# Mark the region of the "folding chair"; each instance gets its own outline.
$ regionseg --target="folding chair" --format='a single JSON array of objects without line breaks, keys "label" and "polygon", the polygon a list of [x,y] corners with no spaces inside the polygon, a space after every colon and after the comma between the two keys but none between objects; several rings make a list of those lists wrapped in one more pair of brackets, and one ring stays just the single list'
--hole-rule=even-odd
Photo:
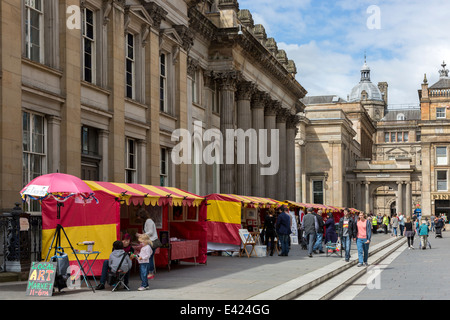
[{"label": "folding chair", "polygon": [[125,284],[125,277],[127,273],[128,272],[122,272],[120,269],[124,260],[127,255],[126,251],[123,255],[121,260],[117,268],[116,272],[112,273],[111,272],[109,284],[113,287],[112,292],[114,292],[117,288],[118,290],[119,285],[123,285],[126,290],[130,291],[129,287]]}]

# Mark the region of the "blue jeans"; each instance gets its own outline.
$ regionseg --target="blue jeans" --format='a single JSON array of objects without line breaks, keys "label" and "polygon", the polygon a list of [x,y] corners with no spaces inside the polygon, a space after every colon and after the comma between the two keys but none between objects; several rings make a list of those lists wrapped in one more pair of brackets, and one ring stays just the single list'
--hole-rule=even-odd
[{"label": "blue jeans", "polygon": [[397,227],[393,227],[393,233],[396,237],[397,235]]},{"label": "blue jeans", "polygon": [[279,235],[281,247],[281,254],[284,255],[288,255],[289,251],[289,235],[285,234],[281,234]]},{"label": "blue jeans", "polygon": [[149,264],[150,264],[149,268],[149,272],[154,273],[155,268],[154,267],[154,259],[153,259],[155,252],[156,249],[152,249],[152,253],[149,259]]},{"label": "blue jeans", "polygon": [[147,276],[150,270],[150,263],[140,263],[139,267],[140,269],[141,286],[144,287],[148,287],[148,281]]},{"label": "blue jeans", "polygon": [[316,233],[308,233],[310,234],[306,234],[306,236],[305,236],[308,242],[308,254],[311,255],[313,250],[314,243],[316,235]]},{"label": "blue jeans", "polygon": [[366,238],[357,238],[357,245],[359,264],[367,263],[368,259],[369,245],[367,242],[366,244],[367,240]]},{"label": "blue jeans", "polygon": [[316,239],[315,243],[313,247],[313,250],[316,250],[323,251],[322,241],[323,237],[323,233],[319,233],[321,232],[317,233],[316,234]]},{"label": "blue jeans", "polygon": [[343,236],[341,239],[341,250],[344,249],[345,251],[345,260],[349,260],[350,258],[351,242],[351,238],[348,236]]}]

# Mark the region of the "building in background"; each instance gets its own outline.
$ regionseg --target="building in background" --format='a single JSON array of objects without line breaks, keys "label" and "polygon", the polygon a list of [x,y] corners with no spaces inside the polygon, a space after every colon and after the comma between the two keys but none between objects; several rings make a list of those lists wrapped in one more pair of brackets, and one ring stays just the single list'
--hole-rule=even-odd
[{"label": "building in background", "polygon": [[420,117],[420,109],[416,106],[388,107],[388,84],[380,81],[377,86],[371,82],[371,71],[365,60],[361,70],[361,78],[359,83],[355,85],[346,99],[336,96],[319,96],[305,97],[302,101],[306,105],[304,129],[299,131],[296,142],[297,156],[297,201],[328,204],[337,206],[352,207],[369,212],[385,214],[412,212],[413,208],[421,203],[421,188],[422,184],[420,131],[418,124]]},{"label": "building in background", "polygon": [[449,170],[450,168],[449,158],[450,144],[450,83],[449,72],[444,61],[442,67],[439,71],[440,79],[434,84],[429,86],[425,75],[419,94],[421,113],[421,119],[419,123],[421,134],[422,170],[422,211],[424,215],[445,213],[449,218],[450,214]]}]

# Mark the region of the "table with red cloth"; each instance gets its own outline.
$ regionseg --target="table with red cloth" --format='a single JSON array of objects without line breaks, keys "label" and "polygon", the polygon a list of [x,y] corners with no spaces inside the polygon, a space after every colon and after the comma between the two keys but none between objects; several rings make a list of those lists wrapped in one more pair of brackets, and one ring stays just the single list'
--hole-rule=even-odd
[{"label": "table with red cloth", "polygon": [[199,240],[184,240],[180,241],[171,241],[170,243],[171,247],[170,258],[172,260],[181,260],[185,259],[194,258],[194,262],[196,263],[196,258],[199,254]]},{"label": "table with red cloth", "polygon": [[[166,256],[165,260],[167,264],[168,269],[170,270],[170,261],[177,260],[194,259],[194,263],[197,264],[196,259],[199,255],[199,240],[178,240],[174,241],[170,241],[170,248],[159,248],[155,250],[155,255],[161,254]],[[133,245],[136,254],[140,253],[141,246],[139,245]]]}]

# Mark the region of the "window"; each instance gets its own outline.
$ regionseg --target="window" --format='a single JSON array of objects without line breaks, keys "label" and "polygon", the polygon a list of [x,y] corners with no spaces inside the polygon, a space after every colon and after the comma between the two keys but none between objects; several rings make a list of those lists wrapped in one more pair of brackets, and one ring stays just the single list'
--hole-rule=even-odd
[{"label": "window", "polygon": [[46,155],[45,150],[45,120],[43,116],[25,112],[23,114],[23,186],[35,178],[45,173],[45,159]]},{"label": "window", "polygon": [[436,165],[446,165],[448,164],[447,157],[447,147],[436,147]]},{"label": "window", "polygon": [[409,140],[409,133],[407,132],[403,132],[403,140],[404,142],[408,142]]},{"label": "window", "polygon": [[436,118],[439,119],[446,118],[446,108],[443,108],[439,107],[437,108],[436,109]]},{"label": "window", "polygon": [[[45,141],[46,137],[45,118],[39,115],[25,112],[23,114],[23,152],[22,175],[22,184],[24,186],[36,177],[46,173],[46,150]],[[25,211],[40,212],[40,207],[38,201],[31,201],[26,202],[24,209]]]},{"label": "window", "polygon": [[390,140],[390,134],[387,132],[385,132],[385,140],[384,138],[385,142],[389,142]]},{"label": "window", "polygon": [[89,82],[94,82],[95,76],[95,25],[94,18],[95,20],[94,12],[84,7],[83,12],[83,80]]},{"label": "window", "polygon": [[161,148],[160,153],[160,185],[163,186],[168,186],[168,170],[169,172],[168,159],[169,159],[168,150],[165,148]]},{"label": "window", "polygon": [[161,53],[160,58],[160,111],[164,112],[168,112],[167,103],[167,72],[166,59],[166,55]]},{"label": "window", "polygon": [[126,37],[126,42],[127,40],[126,47],[126,96],[131,99],[135,99],[135,38],[133,34],[128,33]]},{"label": "window", "polygon": [[420,131],[416,131],[416,141],[419,142],[421,141],[421,132]]},{"label": "window", "polygon": [[26,50],[25,54],[27,58],[36,62],[43,63],[44,59],[43,58],[43,17],[43,5],[42,0],[25,0],[25,46]]},{"label": "window", "polygon": [[99,155],[98,148],[98,130],[94,128],[83,126],[82,129],[82,154],[84,155],[93,156],[97,156]]},{"label": "window", "polygon": [[319,204],[323,204],[323,181],[321,180],[315,180],[312,182],[313,192],[313,203]]},{"label": "window", "polygon": [[396,134],[397,133],[393,132],[391,134],[391,142],[395,142],[396,140]]},{"label": "window", "polygon": [[126,139],[126,168],[125,172],[126,178],[126,183],[136,183],[137,181],[137,158],[136,145],[136,141],[132,139]]},{"label": "window", "polygon": [[91,83],[95,82],[95,16],[93,11],[86,8],[84,8],[83,13],[82,36],[83,34],[83,80]]},{"label": "window", "polygon": [[406,120],[406,118],[404,114],[401,113],[397,115],[397,120],[399,121]]},{"label": "window", "polygon": [[437,171],[437,191],[447,191],[447,171]]}]

